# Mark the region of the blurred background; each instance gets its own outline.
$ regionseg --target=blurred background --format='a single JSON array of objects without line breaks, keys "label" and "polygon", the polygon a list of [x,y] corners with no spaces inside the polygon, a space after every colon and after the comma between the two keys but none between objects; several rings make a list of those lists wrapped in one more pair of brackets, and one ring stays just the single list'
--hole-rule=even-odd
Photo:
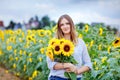
[{"label": "blurred background", "polygon": [[60,16],[64,14],[68,14],[72,18],[76,28],[78,35],[78,37],[83,39],[84,40],[88,50],[92,62],[93,68],[91,71],[83,74],[82,80],[120,80],[120,0],[0,0],[0,80],[46,80],[48,79],[49,71],[50,71],[47,66],[46,57],[48,42],[54,37],[56,28],[57,28],[56,24]]},{"label": "blurred background", "polygon": [[1,0],[0,3],[0,28],[3,29],[15,29],[19,28],[26,29],[37,28],[41,28],[47,26],[54,26],[56,23],[59,17],[64,14],[67,14],[71,16],[75,24],[82,24],[87,23],[90,25],[102,24],[103,26],[107,26],[113,28],[117,31],[117,30],[120,31],[120,4],[120,0],[59,0],[61,1],[55,0],[17,0]]}]

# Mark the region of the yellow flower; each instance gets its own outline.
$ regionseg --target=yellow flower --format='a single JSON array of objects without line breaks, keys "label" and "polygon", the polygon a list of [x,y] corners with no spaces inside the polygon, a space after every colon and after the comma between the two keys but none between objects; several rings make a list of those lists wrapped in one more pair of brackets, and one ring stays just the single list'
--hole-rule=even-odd
[{"label": "yellow flower", "polygon": [[28,57],[29,55],[29,57],[32,56],[32,53],[29,53]]},{"label": "yellow flower", "polygon": [[87,34],[89,27],[86,23],[85,27],[85,31]]},{"label": "yellow flower", "polygon": [[25,54],[23,55],[26,55],[26,51],[22,52]]},{"label": "yellow flower", "polygon": [[95,65],[93,66],[96,66],[97,62],[95,60],[93,64]]},{"label": "yellow flower", "polygon": [[41,62],[42,61],[42,57],[39,57],[39,61]]},{"label": "yellow flower", "polygon": [[51,46],[55,45],[53,44],[60,41],[59,40],[55,38],[54,38],[49,41],[49,45]]},{"label": "yellow flower", "polygon": [[52,34],[50,30],[46,30],[45,33],[46,35],[51,36]]},{"label": "yellow flower", "polygon": [[16,76],[19,76],[21,74],[18,72],[17,71]]},{"label": "yellow flower", "polygon": [[16,33],[19,35],[22,31],[23,30],[20,29],[16,30]]},{"label": "yellow flower", "polygon": [[[50,47],[50,45],[47,49],[46,55],[53,61],[54,59],[53,53]],[[50,49],[49,50],[49,48],[50,48]]]},{"label": "yellow flower", "polygon": [[15,43],[16,42],[16,38],[14,37],[10,37],[9,41],[10,39],[10,43],[11,42]]},{"label": "yellow flower", "polygon": [[38,30],[38,34],[40,37],[44,37],[45,35],[45,30],[41,29],[42,30]]},{"label": "yellow flower", "polygon": [[88,44],[86,44],[86,47],[88,47]]},{"label": "yellow flower", "polygon": [[83,37],[82,34],[79,34],[79,38],[82,38]]},{"label": "yellow flower", "polygon": [[12,55],[9,56],[10,61],[14,60],[13,59]]},{"label": "yellow flower", "polygon": [[101,50],[102,45],[100,44],[99,43],[98,50]]},{"label": "yellow flower", "polygon": [[108,46],[108,53],[110,53],[111,47],[112,46]]},{"label": "yellow flower", "polygon": [[23,42],[22,38],[19,38],[19,41],[22,42]]},{"label": "yellow flower", "polygon": [[12,50],[12,46],[7,46],[7,50],[9,51]]},{"label": "yellow flower", "polygon": [[24,65],[24,71],[26,71],[26,65]]},{"label": "yellow flower", "polygon": [[63,38],[61,39],[59,39],[60,46],[61,45],[62,45],[63,42],[64,44],[65,39]]},{"label": "yellow flower", "polygon": [[14,58],[17,60],[15,61],[18,61],[18,57]]},{"label": "yellow flower", "polygon": [[15,56],[17,51],[17,50],[15,48],[14,53]]},{"label": "yellow flower", "polygon": [[32,75],[32,79],[33,78],[37,77],[38,72],[39,71],[35,70]]},{"label": "yellow flower", "polygon": [[40,43],[44,43],[44,41],[43,40],[39,40]]},{"label": "yellow flower", "polygon": [[21,49],[19,53],[21,56],[23,52]]},{"label": "yellow flower", "polygon": [[33,32],[31,30],[27,30],[27,35],[29,35]]},{"label": "yellow flower", "polygon": [[99,35],[101,36],[103,32],[103,28],[99,28]]},{"label": "yellow flower", "polygon": [[2,55],[3,54],[1,49],[0,51],[0,55]]},{"label": "yellow flower", "polygon": [[107,57],[102,57],[102,60],[101,60],[103,64],[107,59]]},{"label": "yellow flower", "polygon": [[31,39],[33,38],[29,35],[28,34],[26,40],[29,41],[33,40]]},{"label": "yellow flower", "polygon": [[74,51],[74,45],[71,41],[67,40],[66,39],[62,45],[61,44],[62,53],[64,56],[68,56],[68,57],[72,55]]},{"label": "yellow flower", "polygon": [[33,78],[31,77],[29,77],[29,80],[33,80]]},{"label": "yellow flower", "polygon": [[98,70],[100,68],[96,67],[95,70]]},{"label": "yellow flower", "polygon": [[32,58],[29,58],[29,62],[32,62]]},{"label": "yellow flower", "polygon": [[4,40],[4,33],[1,29],[0,32],[0,37],[2,40],[3,42]]},{"label": "yellow flower", "polygon": [[16,64],[14,62],[13,67],[15,70],[16,68]]},{"label": "yellow flower", "polygon": [[90,47],[92,47],[94,43],[94,41],[93,39],[90,43]]},{"label": "yellow flower", "polygon": [[120,47],[120,38],[116,38],[114,42],[112,43],[114,47],[115,48]]},{"label": "yellow flower", "polygon": [[61,49],[60,42],[55,42],[53,46],[54,54],[56,55],[60,55],[62,50]]},{"label": "yellow flower", "polygon": [[41,48],[40,51],[42,54],[46,51],[45,50],[44,48]]}]

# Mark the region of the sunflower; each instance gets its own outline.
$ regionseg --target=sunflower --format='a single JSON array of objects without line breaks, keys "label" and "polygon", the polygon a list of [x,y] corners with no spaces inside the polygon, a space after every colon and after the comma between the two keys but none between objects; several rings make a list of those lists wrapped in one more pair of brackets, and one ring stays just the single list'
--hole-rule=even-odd
[{"label": "sunflower", "polygon": [[49,41],[49,45],[51,46],[55,45],[53,44],[60,41],[59,40],[55,38],[54,38]]},{"label": "sunflower", "polygon": [[40,51],[42,55],[45,51],[45,48],[41,48]]},{"label": "sunflower", "polygon": [[113,43],[114,48],[119,47],[120,47],[120,38],[116,38],[114,42]]},{"label": "sunflower", "polygon": [[32,79],[33,78],[37,77],[38,73],[38,72],[39,71],[35,70],[32,75]]},{"label": "sunflower", "polygon": [[1,49],[0,51],[0,55],[2,55],[3,54]]},{"label": "sunflower", "polygon": [[33,32],[31,30],[27,30],[27,35],[29,35]]},{"label": "sunflower", "polygon": [[61,39],[60,40],[60,44],[64,43],[65,39],[63,38]]},{"label": "sunflower", "polygon": [[40,37],[44,37],[45,35],[45,30],[41,29],[42,30],[38,30],[38,34]]},{"label": "sunflower", "polygon": [[61,46],[59,41],[58,41],[56,42],[55,42],[53,46],[54,54],[56,55],[60,55],[61,53]]},{"label": "sunflower", "polygon": [[111,50],[111,46],[110,47],[109,45],[107,50],[109,54]]},{"label": "sunflower", "polygon": [[20,29],[19,29],[15,31],[17,32],[15,33],[19,34],[23,31]]},{"label": "sunflower", "polygon": [[101,61],[103,64],[106,60],[107,62],[107,57],[105,56],[106,57],[102,57]]},{"label": "sunflower", "polygon": [[52,51],[49,46],[47,49],[46,55],[53,61],[54,60],[54,56]]},{"label": "sunflower", "polygon": [[62,54],[65,56],[69,56],[68,57],[72,55],[74,51],[74,45],[71,41],[67,40],[66,39],[62,45],[61,44],[62,48],[61,46],[62,50]]},{"label": "sunflower", "polygon": [[82,38],[83,37],[82,34],[79,34],[79,38]]},{"label": "sunflower", "polygon": [[2,40],[3,42],[4,40],[4,33],[1,29],[0,32],[0,37]]},{"label": "sunflower", "polygon": [[12,50],[12,46],[7,46],[7,50],[9,51]]},{"label": "sunflower", "polygon": [[45,33],[46,35],[51,36],[52,34],[50,30],[46,30]]},{"label": "sunflower", "polygon": [[26,40],[29,41],[33,40],[31,39],[33,38],[29,35],[28,34]]},{"label": "sunflower", "polygon": [[90,47],[92,47],[94,43],[94,41],[93,39],[90,43]]},{"label": "sunflower", "polygon": [[86,23],[85,27],[85,31],[87,34],[89,27]]},{"label": "sunflower", "polygon": [[101,36],[103,32],[103,29],[101,28],[99,28],[99,35]]},{"label": "sunflower", "polygon": [[102,46],[103,45],[99,44],[98,49],[99,50],[101,50]]}]

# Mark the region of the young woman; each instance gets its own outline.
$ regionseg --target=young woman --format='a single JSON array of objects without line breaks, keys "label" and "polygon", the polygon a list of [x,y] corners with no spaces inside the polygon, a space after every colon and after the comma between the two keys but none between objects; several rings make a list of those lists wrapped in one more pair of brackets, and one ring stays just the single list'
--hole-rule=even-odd
[{"label": "young woman", "polygon": [[70,63],[63,63],[55,62],[51,61],[47,56],[47,62],[49,70],[50,68],[50,73],[48,79],[49,80],[70,80],[68,79],[64,76],[64,72],[66,71],[67,72],[75,72],[77,75],[77,80],[81,80],[82,74],[83,73],[90,70],[92,68],[92,64],[88,53],[87,48],[83,40],[77,37],[76,30],[73,22],[70,16],[69,16],[65,14],[66,15],[62,15],[59,19],[57,24],[57,28],[56,37],[57,38],[59,39],[64,38],[68,40],[70,40],[74,43],[75,47],[73,56],[74,58],[78,63],[77,65],[74,65]]}]

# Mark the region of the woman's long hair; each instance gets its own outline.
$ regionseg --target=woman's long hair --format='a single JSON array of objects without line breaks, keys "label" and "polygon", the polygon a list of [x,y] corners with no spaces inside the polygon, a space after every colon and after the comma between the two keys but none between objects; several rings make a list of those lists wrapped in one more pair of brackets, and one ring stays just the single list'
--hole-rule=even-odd
[{"label": "woman's long hair", "polygon": [[70,31],[71,29],[70,34],[70,38],[71,40],[74,44],[75,46],[77,43],[77,35],[75,27],[73,21],[69,15],[65,14],[66,15],[62,15],[59,19],[57,24],[57,28],[56,37],[59,39],[64,38],[64,35],[60,27],[61,27],[60,24],[61,20],[64,18],[68,20],[70,24]]}]

